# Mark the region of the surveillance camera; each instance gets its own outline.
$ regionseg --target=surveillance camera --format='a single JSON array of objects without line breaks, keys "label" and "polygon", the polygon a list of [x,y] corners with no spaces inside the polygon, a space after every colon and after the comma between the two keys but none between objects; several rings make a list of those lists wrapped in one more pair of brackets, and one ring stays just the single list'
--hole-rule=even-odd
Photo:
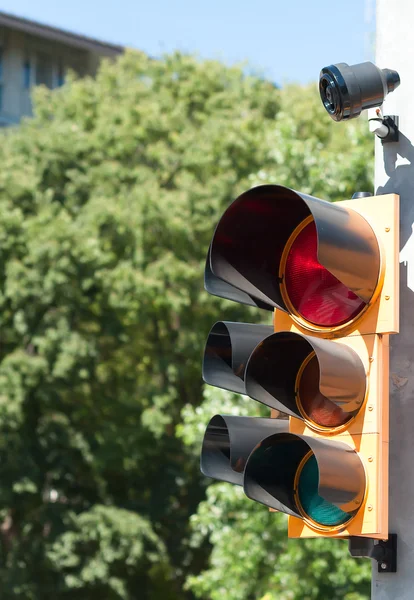
[{"label": "surveillance camera", "polygon": [[366,62],[350,66],[345,63],[340,63],[323,68],[320,74],[319,85],[320,95],[325,108],[333,120],[338,121],[354,118],[359,116],[362,110],[380,106],[388,93],[393,91],[400,85],[400,77],[396,71],[388,69],[380,69],[371,62]]}]

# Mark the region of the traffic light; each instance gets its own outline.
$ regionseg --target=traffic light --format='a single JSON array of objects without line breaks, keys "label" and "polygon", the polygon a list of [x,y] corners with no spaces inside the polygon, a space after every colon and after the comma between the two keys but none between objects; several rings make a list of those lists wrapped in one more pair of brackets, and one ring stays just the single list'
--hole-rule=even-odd
[{"label": "traffic light", "polygon": [[386,540],[388,533],[388,376],[389,334],[398,333],[398,196],[392,194],[331,203],[277,185],[266,185],[251,189],[240,196],[229,206],[218,223],[208,251],[205,274],[205,288],[212,294],[273,312],[273,325],[219,322],[212,327],[206,343],[203,365],[203,379],[209,384],[249,396],[270,408],[272,416],[288,415],[289,420],[215,415],[208,425],[202,446],[201,469],[207,476],[241,485],[248,498],[289,515],[289,537],[337,536],[365,536]]}]

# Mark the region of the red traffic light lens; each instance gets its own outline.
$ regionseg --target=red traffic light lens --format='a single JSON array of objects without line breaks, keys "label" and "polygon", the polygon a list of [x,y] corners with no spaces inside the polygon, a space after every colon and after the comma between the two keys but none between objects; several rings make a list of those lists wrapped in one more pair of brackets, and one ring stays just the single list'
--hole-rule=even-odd
[{"label": "red traffic light lens", "polygon": [[285,289],[294,310],[305,320],[317,326],[324,327],[334,327],[339,326],[355,318],[366,306],[365,302],[343,284],[317,261],[317,233],[315,223],[311,221],[301,229],[294,239],[288,251],[285,267],[284,278]]},{"label": "red traffic light lens", "polygon": [[304,414],[304,417],[319,426],[331,428],[343,425],[352,418],[352,414],[342,410],[342,408],[323,395],[320,391],[319,387],[320,377],[320,371],[317,357],[314,355],[306,364],[300,376],[298,384],[298,402]]}]

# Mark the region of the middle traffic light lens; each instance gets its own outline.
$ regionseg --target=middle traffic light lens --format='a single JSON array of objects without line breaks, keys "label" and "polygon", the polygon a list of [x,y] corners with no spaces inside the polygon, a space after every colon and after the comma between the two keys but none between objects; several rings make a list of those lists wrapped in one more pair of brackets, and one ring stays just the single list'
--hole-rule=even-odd
[{"label": "middle traffic light lens", "polygon": [[344,424],[352,418],[352,414],[342,410],[342,408],[323,395],[319,389],[320,375],[319,363],[315,354],[305,365],[298,382],[297,395],[297,400],[304,417],[314,423],[323,427],[337,427]]},{"label": "middle traffic light lens", "polygon": [[322,327],[333,327],[341,325],[357,316],[365,307],[365,302],[343,284],[317,261],[317,233],[315,223],[311,221],[301,229],[294,238],[288,251],[285,268],[284,277],[285,290],[293,307],[300,317],[313,324]]}]

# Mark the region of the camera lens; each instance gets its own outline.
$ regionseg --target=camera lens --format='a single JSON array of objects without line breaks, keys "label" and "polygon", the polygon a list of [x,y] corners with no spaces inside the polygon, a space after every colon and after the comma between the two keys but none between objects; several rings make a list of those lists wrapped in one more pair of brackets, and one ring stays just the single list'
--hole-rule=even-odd
[{"label": "camera lens", "polygon": [[329,75],[324,75],[320,81],[320,92],[323,103],[327,112],[331,115],[335,115],[340,109],[340,100],[336,91],[335,83]]},{"label": "camera lens", "polygon": [[350,66],[345,63],[340,63],[323,68],[320,74],[319,86],[321,99],[325,108],[333,120],[339,121],[357,117],[363,110],[381,105],[388,94],[398,87],[400,80],[398,72],[388,69],[380,69],[370,62],[366,62]]}]

